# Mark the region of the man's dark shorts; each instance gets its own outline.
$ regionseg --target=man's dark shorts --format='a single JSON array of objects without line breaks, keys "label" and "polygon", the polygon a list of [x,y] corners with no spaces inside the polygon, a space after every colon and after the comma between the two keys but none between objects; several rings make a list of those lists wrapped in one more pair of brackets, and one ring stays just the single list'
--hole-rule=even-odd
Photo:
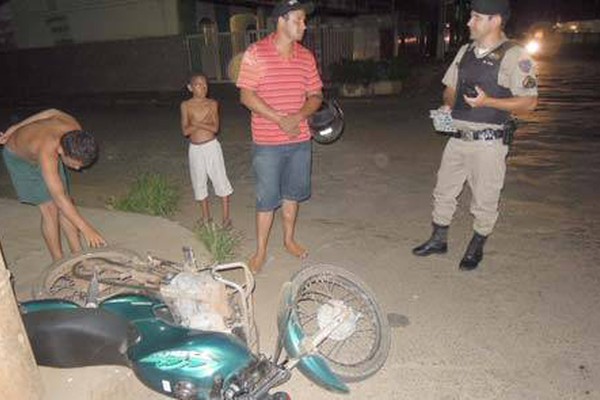
[{"label": "man's dark shorts", "polygon": [[300,202],[308,199],[311,194],[311,159],[312,153],[310,140],[306,142],[272,146],[254,145],[253,158],[253,166],[255,178],[256,202],[257,211],[272,211],[281,206],[283,200],[288,200]]},{"label": "man's dark shorts", "polygon": [[[3,153],[3,158],[19,200],[24,203],[38,205],[52,200],[42,175],[41,168],[37,165],[31,163],[19,157],[4,146]],[[64,165],[59,158],[58,165],[58,170],[66,193],[70,193],[70,184],[68,174]]]}]

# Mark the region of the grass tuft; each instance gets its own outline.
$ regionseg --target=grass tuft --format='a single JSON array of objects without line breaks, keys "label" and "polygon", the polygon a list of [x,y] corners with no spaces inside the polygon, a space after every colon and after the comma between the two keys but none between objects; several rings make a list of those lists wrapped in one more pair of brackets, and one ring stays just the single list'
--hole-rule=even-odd
[{"label": "grass tuft", "polygon": [[220,226],[213,222],[210,222],[199,225],[195,230],[198,239],[202,242],[213,259],[212,262],[220,264],[232,260],[235,256],[236,249],[241,239],[239,234],[235,232],[230,228],[225,228]]},{"label": "grass tuft", "polygon": [[177,187],[169,182],[165,176],[155,173],[144,173],[137,178],[126,195],[121,198],[109,201],[109,207],[123,211],[133,212],[166,217],[170,216],[177,210],[180,197],[179,191]]}]

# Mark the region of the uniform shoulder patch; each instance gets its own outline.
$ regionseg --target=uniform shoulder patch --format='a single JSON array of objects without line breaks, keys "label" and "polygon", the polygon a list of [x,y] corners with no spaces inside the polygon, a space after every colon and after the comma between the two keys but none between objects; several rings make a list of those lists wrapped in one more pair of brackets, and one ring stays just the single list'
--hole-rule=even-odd
[{"label": "uniform shoulder patch", "polygon": [[518,62],[518,66],[521,71],[526,74],[528,74],[531,70],[533,67],[533,63],[528,59],[523,59]]},{"label": "uniform shoulder patch", "polygon": [[522,84],[524,88],[528,89],[532,89],[537,87],[537,79],[530,75],[527,75],[523,80]]}]

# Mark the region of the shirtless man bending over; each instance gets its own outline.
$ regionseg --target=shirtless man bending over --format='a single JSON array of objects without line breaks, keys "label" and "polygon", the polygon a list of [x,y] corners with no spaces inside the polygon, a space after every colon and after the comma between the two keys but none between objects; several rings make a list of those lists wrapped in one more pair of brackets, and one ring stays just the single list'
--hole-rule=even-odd
[{"label": "shirtless man bending over", "polygon": [[97,157],[98,147],[94,138],[89,132],[83,131],[77,120],[70,115],[55,109],[49,109],[34,115],[8,128],[6,132],[0,136],[0,145],[4,145],[3,158],[20,201],[39,206],[42,218],[41,225],[42,234],[53,259],[57,260],[63,257],[60,232],[61,228],[67,239],[71,252],[81,251],[81,244],[79,240],[79,231],[83,234],[85,240],[90,247],[100,247],[107,243],[94,227],[81,216],[69,195],[69,182],[66,167],[77,170],[91,165]]}]

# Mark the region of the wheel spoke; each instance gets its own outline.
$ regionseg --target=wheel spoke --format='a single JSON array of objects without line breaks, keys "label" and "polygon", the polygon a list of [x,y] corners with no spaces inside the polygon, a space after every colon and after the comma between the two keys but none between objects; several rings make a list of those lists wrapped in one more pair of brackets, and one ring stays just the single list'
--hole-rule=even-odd
[{"label": "wheel spoke", "polygon": [[337,341],[326,354],[324,354],[328,359],[332,357],[331,356],[335,351],[336,355],[348,342],[345,340],[341,341]]}]

